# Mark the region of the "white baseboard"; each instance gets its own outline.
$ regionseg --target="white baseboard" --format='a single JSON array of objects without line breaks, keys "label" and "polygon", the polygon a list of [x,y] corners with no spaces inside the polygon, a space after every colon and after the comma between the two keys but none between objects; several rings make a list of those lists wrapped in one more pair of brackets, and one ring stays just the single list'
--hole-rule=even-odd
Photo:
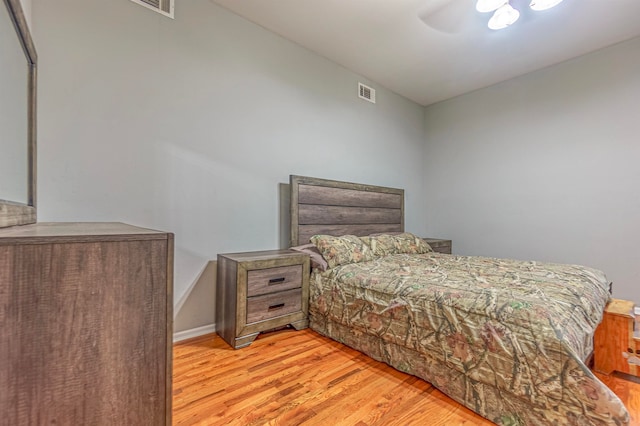
[{"label": "white baseboard", "polygon": [[201,336],[207,334],[216,332],[216,324],[210,324],[203,326],[199,327],[174,333],[173,336],[173,342],[175,343],[184,340],[192,338]]}]

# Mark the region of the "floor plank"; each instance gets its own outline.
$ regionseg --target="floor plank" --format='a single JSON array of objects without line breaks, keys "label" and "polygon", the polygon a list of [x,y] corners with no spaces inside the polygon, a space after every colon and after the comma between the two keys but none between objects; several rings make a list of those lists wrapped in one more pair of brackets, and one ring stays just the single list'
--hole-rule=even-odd
[{"label": "floor plank", "polygon": [[[494,425],[450,399],[425,381],[398,371],[345,346],[307,329],[302,331],[286,330],[262,334],[248,347],[235,351],[215,334],[203,336],[174,345],[173,401],[173,424],[182,426],[201,425],[347,425],[368,426],[424,424],[427,418],[429,426],[470,425]],[[622,400],[630,411],[633,426],[640,426],[640,384],[617,377],[597,374]]]}]

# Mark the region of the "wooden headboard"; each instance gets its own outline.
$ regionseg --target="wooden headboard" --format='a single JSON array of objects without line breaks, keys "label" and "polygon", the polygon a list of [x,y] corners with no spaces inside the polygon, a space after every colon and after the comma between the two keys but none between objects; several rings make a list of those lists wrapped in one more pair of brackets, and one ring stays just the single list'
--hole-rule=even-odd
[{"label": "wooden headboard", "polygon": [[376,233],[404,231],[404,190],[400,189],[290,175],[291,205],[291,236],[290,245],[295,246],[309,243],[309,238],[315,234],[342,235],[350,234],[360,236]]}]

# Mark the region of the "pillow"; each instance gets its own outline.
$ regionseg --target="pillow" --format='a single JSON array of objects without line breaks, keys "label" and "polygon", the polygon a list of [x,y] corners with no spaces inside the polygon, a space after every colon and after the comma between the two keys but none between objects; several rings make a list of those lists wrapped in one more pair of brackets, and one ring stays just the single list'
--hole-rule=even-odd
[{"label": "pillow", "polygon": [[391,254],[399,254],[403,253],[410,254],[421,254],[433,252],[433,249],[421,238],[410,233],[401,233],[403,234],[391,235],[379,235],[369,237],[369,244],[374,255],[377,256],[383,256]]},{"label": "pillow", "polygon": [[340,265],[352,263],[365,262],[373,259],[374,257],[368,244],[357,236],[353,235],[347,235],[338,237],[326,235],[313,235],[310,240],[317,248],[327,262],[329,268],[333,268]]},{"label": "pillow", "polygon": [[391,235],[399,235],[405,233],[401,231],[391,231],[389,232],[382,232],[369,234],[370,237],[376,236]]},{"label": "pillow", "polygon": [[306,244],[301,246],[291,247],[290,249],[309,255],[310,257],[311,267],[319,269],[324,272],[328,267],[327,261],[322,257],[322,255],[314,244]]},{"label": "pillow", "polygon": [[388,234],[376,234],[368,237],[364,237],[366,242],[370,247],[375,257],[376,256],[384,256],[397,253],[395,242],[395,236]]}]

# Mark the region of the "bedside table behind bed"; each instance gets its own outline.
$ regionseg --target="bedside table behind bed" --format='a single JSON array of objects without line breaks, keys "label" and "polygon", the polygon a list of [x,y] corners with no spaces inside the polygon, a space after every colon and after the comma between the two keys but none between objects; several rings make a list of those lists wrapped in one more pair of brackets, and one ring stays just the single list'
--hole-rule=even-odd
[{"label": "bedside table behind bed", "polygon": [[432,238],[422,238],[435,252],[447,254],[452,254],[452,240]]}]

